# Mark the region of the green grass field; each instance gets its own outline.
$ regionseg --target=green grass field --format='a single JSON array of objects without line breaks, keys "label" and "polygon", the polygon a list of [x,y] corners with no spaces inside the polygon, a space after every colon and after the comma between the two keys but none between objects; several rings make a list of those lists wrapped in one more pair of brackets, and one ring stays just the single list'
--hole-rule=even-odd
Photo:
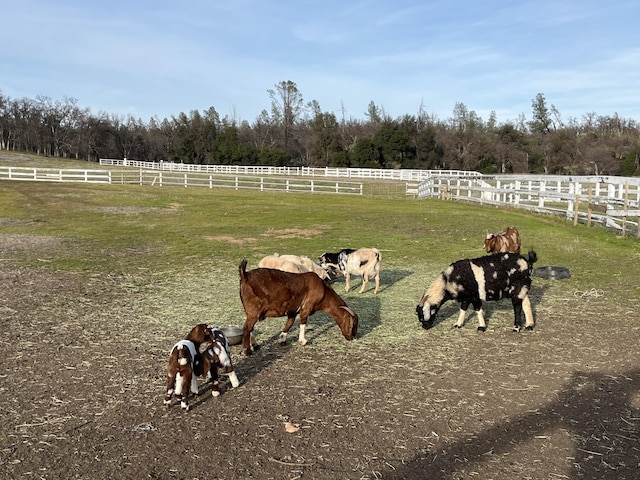
[{"label": "green grass field", "polygon": [[[0,183],[0,209],[1,233],[16,241],[23,238],[57,239],[46,249],[12,249],[10,259],[22,266],[95,274],[125,275],[131,278],[131,287],[143,291],[149,317],[162,324],[193,323],[203,318],[221,324],[242,324],[242,310],[237,295],[237,265],[245,257],[254,268],[261,257],[275,252],[305,255],[315,259],[322,253],[347,247],[374,246],[382,251],[382,291],[374,300],[372,291],[358,295],[359,280],[351,292],[345,293],[340,279],[333,286],[359,314],[369,329],[379,328],[401,337],[417,327],[413,310],[421,293],[442,269],[457,259],[483,255],[482,243],[486,230],[497,231],[514,224],[520,230],[524,251],[534,247],[540,257],[537,266],[554,265],[570,267],[572,279],[560,281],[535,280],[532,294],[538,309],[554,308],[554,302],[574,301],[577,296],[597,291],[609,302],[625,304],[638,298],[640,243],[636,238],[621,238],[601,228],[589,228],[556,218],[447,201],[298,194],[279,194],[259,192],[158,187],[114,186],[7,181]],[[494,306],[505,329],[511,324],[510,304],[503,302]],[[453,318],[456,307],[452,306],[442,314]],[[276,332],[281,321],[268,322]],[[185,297],[178,302],[172,300],[177,295]]]}]

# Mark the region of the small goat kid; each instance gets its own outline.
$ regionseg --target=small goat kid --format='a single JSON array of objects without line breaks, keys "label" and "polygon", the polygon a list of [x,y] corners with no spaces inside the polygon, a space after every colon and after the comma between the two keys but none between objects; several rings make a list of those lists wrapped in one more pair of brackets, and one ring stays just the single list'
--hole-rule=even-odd
[{"label": "small goat kid", "polygon": [[484,247],[487,253],[499,253],[510,252],[520,254],[521,250],[521,242],[519,233],[516,227],[509,226],[503,232],[494,234],[487,231],[484,242]]},{"label": "small goat kid", "polygon": [[309,272],[297,274],[266,268],[259,268],[246,271],[247,261],[243,260],[239,265],[240,287],[240,298],[246,314],[246,318],[243,328],[243,351],[245,355],[250,355],[254,349],[258,348],[253,333],[255,323],[269,317],[287,317],[287,321],[279,337],[279,342],[285,345],[287,335],[297,316],[300,315],[299,343],[304,346],[307,342],[304,334],[308,317],[318,311],[323,311],[332,317],[340,328],[345,339],[352,340],[357,335],[358,317],[332,288],[324,283],[315,273]]},{"label": "small goat kid", "polygon": [[202,323],[194,326],[183,340],[175,344],[171,351],[167,373],[167,390],[164,403],[169,407],[171,404],[171,399],[174,394],[181,399],[181,407],[186,410],[189,410],[188,401],[190,392],[194,394],[198,393],[197,372],[201,367],[201,356],[199,352],[200,345],[206,341],[210,342],[214,341],[214,336],[211,328],[207,325]]},{"label": "small goat kid", "polygon": [[511,298],[514,310],[514,332],[519,332],[522,328],[522,311],[526,319],[525,328],[530,331],[535,327],[530,300],[528,294],[531,284],[531,275],[532,266],[537,259],[535,251],[529,251],[528,258],[512,253],[501,253],[489,255],[474,259],[459,260],[445,269],[422,296],[416,308],[416,313],[424,329],[432,328],[437,313],[442,305],[449,300],[457,300],[460,304],[459,316],[453,327],[459,328],[463,327],[466,311],[471,303],[478,315],[478,331],[486,331],[486,325],[482,305],[483,301]]},{"label": "small goat kid", "polygon": [[321,266],[329,272],[339,270],[346,278],[345,291],[349,291],[351,287],[350,275],[358,275],[362,276],[362,285],[359,294],[365,291],[369,278],[374,278],[375,282],[375,294],[379,293],[380,279],[380,273],[381,254],[379,250],[374,248],[361,248],[357,249],[344,249],[337,253],[325,253],[319,258]]},{"label": "small goat kid", "polygon": [[174,394],[181,400],[181,408],[188,412],[189,408],[189,393],[198,394],[197,372],[199,368],[197,364],[199,361],[197,349],[194,343],[188,340],[181,340],[174,345],[171,351],[167,373],[166,393],[164,403],[167,407],[171,407],[171,399]]},{"label": "small goat kid", "polygon": [[236,388],[240,385],[232,363],[229,343],[222,330],[217,328],[211,328],[215,340],[206,344],[202,353],[199,368],[195,369],[198,376],[206,375],[206,380],[211,380],[212,384],[212,394],[215,398],[220,395],[218,369],[223,369],[228,376],[233,388]]}]

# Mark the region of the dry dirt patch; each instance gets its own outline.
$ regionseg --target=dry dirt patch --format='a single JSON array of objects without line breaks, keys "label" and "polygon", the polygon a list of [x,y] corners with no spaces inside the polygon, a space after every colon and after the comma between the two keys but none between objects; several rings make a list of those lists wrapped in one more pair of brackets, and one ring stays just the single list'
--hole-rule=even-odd
[{"label": "dry dirt patch", "polygon": [[218,241],[232,244],[237,245],[245,245],[250,244],[255,242],[255,239],[251,238],[237,238],[229,236],[205,236],[204,238],[208,240]]},{"label": "dry dirt patch", "polygon": [[0,234],[0,252],[8,252],[14,250],[24,250],[45,252],[45,251],[59,247],[66,241],[58,237],[23,234]]},{"label": "dry dirt patch", "polygon": [[262,235],[268,237],[273,237],[283,239],[298,238],[309,239],[321,235],[324,231],[320,229],[305,229],[289,228],[287,229],[282,229],[278,230],[274,229],[269,229]]},{"label": "dry dirt patch", "polygon": [[[497,319],[509,305],[492,304],[488,332],[477,335],[473,321],[457,332],[445,321],[424,332],[416,322],[411,339],[380,338],[370,318],[362,318],[362,336],[353,342],[345,342],[332,320],[314,316],[307,331],[312,345],[279,347],[276,338],[283,319],[267,320],[271,334],[258,336],[263,348],[251,357],[242,357],[237,346],[232,352],[241,387],[233,390],[225,379],[220,398],[212,398],[207,385],[189,414],[162,406],[167,351],[206,310],[207,294],[230,297],[224,311],[239,310],[236,272],[211,272],[211,284],[203,284],[201,271],[193,280],[199,291],[179,278],[160,286],[157,279],[97,274],[92,276],[12,267],[8,261],[0,263],[0,325],[0,379],[0,462],[5,478],[299,479],[498,479],[636,479],[640,470],[640,377],[638,343],[640,328],[627,314],[627,307],[604,309],[603,298],[576,298],[565,294],[551,307],[541,306],[553,296],[535,297],[538,325],[534,332],[515,335]],[[349,299],[356,304],[393,300],[393,289],[378,296],[353,294]],[[26,236],[12,238],[37,252],[43,246]],[[233,290],[224,292],[223,276],[233,279]],[[157,321],[161,313],[173,321]]]}]

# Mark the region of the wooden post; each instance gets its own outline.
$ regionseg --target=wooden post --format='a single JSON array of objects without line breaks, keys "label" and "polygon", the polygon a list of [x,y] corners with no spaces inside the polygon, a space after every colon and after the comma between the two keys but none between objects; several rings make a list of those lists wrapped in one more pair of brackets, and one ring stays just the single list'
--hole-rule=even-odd
[{"label": "wooden post", "polygon": [[[628,208],[628,199],[629,187],[629,183],[628,180],[625,184],[624,205],[625,212]],[[622,229],[622,237],[626,237],[626,229],[627,217],[626,214],[623,218]]]},{"label": "wooden post", "polygon": [[592,189],[591,186],[588,190],[588,209],[587,222],[587,226],[590,227],[591,226],[592,206]]},{"label": "wooden post", "polygon": [[580,198],[579,194],[576,194],[576,197],[574,207],[574,214],[573,225],[576,226],[578,222],[578,218],[579,202]]}]

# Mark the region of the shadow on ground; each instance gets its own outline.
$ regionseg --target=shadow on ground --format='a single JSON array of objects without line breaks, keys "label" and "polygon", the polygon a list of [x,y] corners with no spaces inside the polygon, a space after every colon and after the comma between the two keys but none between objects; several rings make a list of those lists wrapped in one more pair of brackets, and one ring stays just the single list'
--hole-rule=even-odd
[{"label": "shadow on ground", "polygon": [[505,458],[516,446],[552,435],[568,435],[574,448],[567,458],[566,470],[557,478],[580,479],[636,479],[640,474],[640,463],[629,464],[630,453],[640,460],[640,370],[633,370],[616,376],[577,371],[558,394],[556,401],[519,417],[504,422],[475,436],[472,440],[466,439],[453,444],[443,451],[426,452],[385,475],[384,479],[405,480],[457,478],[462,471],[471,472],[481,469],[483,464],[496,463],[491,459]]}]

